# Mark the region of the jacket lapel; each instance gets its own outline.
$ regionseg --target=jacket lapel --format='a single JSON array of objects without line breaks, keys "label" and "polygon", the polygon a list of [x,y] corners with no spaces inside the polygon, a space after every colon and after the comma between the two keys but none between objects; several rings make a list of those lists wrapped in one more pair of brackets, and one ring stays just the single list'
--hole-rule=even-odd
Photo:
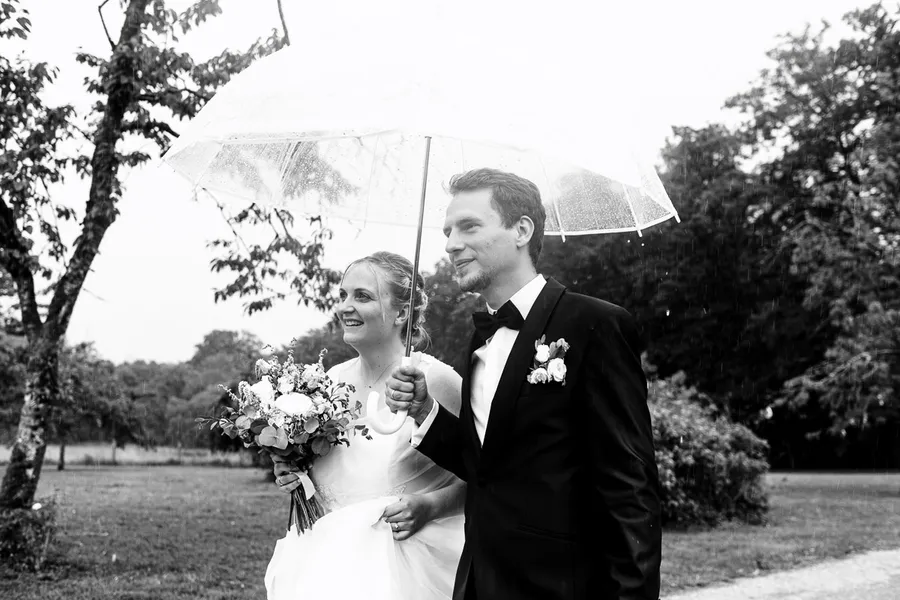
[{"label": "jacket lapel", "polygon": [[544,331],[556,305],[566,288],[553,279],[550,277],[536,300],[519,332],[505,365],[492,401],[482,450],[482,454],[499,443],[509,430],[508,424],[511,420],[517,404],[521,389],[525,382],[528,371],[532,364],[535,351],[535,343],[541,336]]}]

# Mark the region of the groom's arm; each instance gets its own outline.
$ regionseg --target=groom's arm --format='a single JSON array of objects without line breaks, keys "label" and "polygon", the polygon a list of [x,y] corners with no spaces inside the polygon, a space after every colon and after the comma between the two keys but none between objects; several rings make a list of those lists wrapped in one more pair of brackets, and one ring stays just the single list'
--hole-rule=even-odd
[{"label": "groom's arm", "polygon": [[601,507],[601,550],[609,569],[603,588],[612,583],[616,600],[658,600],[660,587],[661,538],[659,486],[649,410],[647,404],[647,386],[640,359],[639,340],[633,318],[624,310],[616,307],[612,312],[603,311],[593,328],[581,371],[580,384],[588,401],[585,419],[588,428],[586,440],[595,506]]},{"label": "groom's arm", "polygon": [[467,478],[462,454],[463,448],[460,419],[438,402],[434,402],[431,410],[413,432],[411,441],[412,445],[441,467],[454,474],[464,482]]}]

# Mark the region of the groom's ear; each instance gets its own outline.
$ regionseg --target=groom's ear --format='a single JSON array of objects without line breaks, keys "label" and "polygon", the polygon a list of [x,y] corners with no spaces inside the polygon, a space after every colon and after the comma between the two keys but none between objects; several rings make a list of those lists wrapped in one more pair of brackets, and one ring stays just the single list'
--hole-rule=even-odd
[{"label": "groom's ear", "polygon": [[520,248],[528,246],[534,233],[535,228],[534,223],[530,217],[522,215],[514,225],[514,229],[516,233],[516,246]]}]

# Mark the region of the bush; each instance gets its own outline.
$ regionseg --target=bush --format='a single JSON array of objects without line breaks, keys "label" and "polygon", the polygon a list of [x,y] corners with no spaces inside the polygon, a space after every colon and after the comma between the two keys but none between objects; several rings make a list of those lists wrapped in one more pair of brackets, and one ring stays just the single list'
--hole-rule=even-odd
[{"label": "bush", "polygon": [[764,486],[764,477],[769,467],[767,461],[768,444],[742,425],[737,424],[716,413],[708,398],[686,385],[684,374],[680,372],[666,379],[651,379],[649,394],[657,461],[661,483],[663,522],[669,525],[716,524],[726,520],[737,519],[752,523],[760,523],[768,509],[768,498]]},{"label": "bush", "polygon": [[33,504],[33,508],[21,509],[0,509],[0,563],[6,569],[17,571],[36,571],[40,569],[46,558],[56,533],[56,508],[52,499]]}]

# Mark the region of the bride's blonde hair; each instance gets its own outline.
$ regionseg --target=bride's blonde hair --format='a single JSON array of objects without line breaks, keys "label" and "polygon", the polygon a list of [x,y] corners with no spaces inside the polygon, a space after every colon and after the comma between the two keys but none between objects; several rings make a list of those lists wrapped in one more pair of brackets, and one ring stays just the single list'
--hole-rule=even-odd
[{"label": "bride's blonde hair", "polygon": [[[399,311],[405,306],[409,307],[413,268],[412,263],[403,256],[390,252],[380,251],[354,261],[347,266],[345,273],[353,266],[360,264],[365,264],[382,272],[390,294],[392,308]],[[416,349],[427,346],[430,341],[430,337],[424,327],[428,298],[424,288],[424,280],[420,273],[416,273],[416,294],[413,305],[413,314],[408,316],[405,327],[401,328],[401,339],[406,340],[408,328],[412,326],[412,347]],[[382,278],[376,274],[376,281],[380,284]]]}]

